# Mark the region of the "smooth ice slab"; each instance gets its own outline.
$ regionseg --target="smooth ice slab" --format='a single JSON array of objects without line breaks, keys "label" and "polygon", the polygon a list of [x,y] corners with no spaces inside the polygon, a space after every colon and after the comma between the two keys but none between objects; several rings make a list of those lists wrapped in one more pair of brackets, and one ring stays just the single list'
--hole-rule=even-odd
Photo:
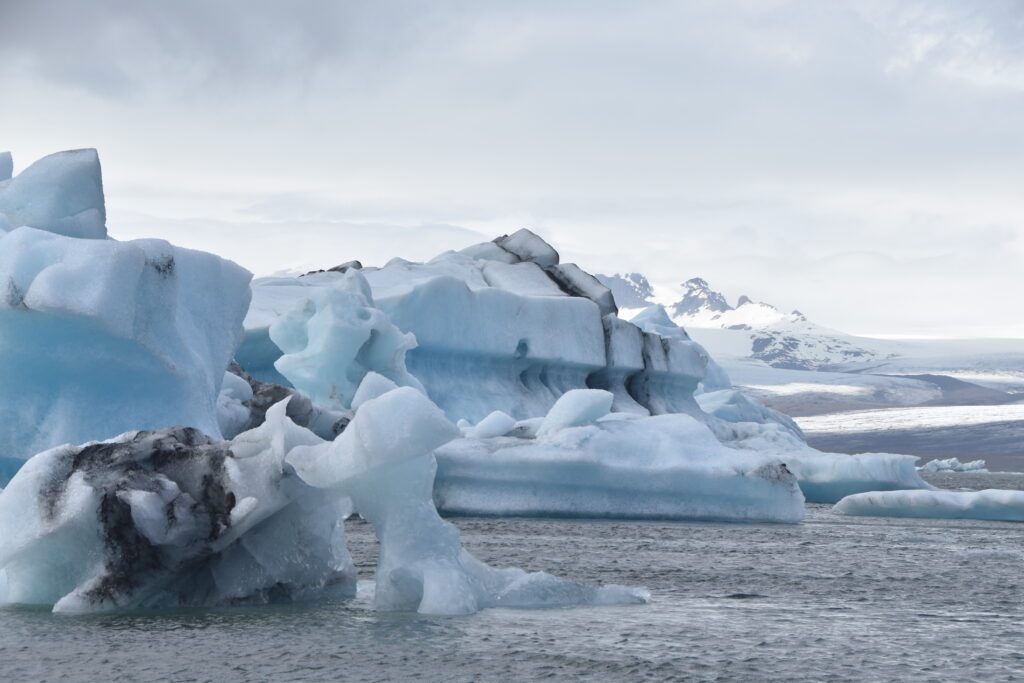
[{"label": "smooth ice slab", "polygon": [[776,456],[725,448],[705,425],[687,415],[640,417],[611,415],[590,425],[561,428],[532,439],[524,428],[524,437],[464,438],[447,443],[436,452],[439,467],[434,496],[439,509],[454,514],[702,520],[797,523],[804,515],[804,500],[796,479]]},{"label": "smooth ice slab", "polygon": [[832,508],[837,512],[848,515],[899,517],[990,520],[1024,522],[1024,491],[990,489],[973,492],[900,490],[862,493],[845,497]]}]

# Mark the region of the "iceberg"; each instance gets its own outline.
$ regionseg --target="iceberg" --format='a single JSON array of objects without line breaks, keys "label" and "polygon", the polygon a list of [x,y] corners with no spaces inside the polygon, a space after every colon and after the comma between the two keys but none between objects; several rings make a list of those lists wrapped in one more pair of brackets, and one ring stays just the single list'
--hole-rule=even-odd
[{"label": "iceberg", "polygon": [[376,573],[375,602],[378,609],[409,611],[431,614],[468,614],[487,607],[551,607],[584,604],[638,604],[649,600],[646,591],[618,586],[589,587],[542,573],[528,573],[519,569],[494,569],[476,559],[462,547],[457,528],[441,519],[431,500],[436,467],[433,450],[458,436],[458,429],[448,421],[444,413],[418,390],[400,387],[362,404],[348,428],[332,443],[295,448],[288,457],[299,477],[309,484],[350,495],[358,512],[372,524],[380,542],[380,556]]},{"label": "iceberg", "polygon": [[306,395],[291,387],[256,380],[236,363],[232,362],[224,376],[222,388],[217,400],[217,418],[223,437],[230,440],[241,433],[263,424],[268,408],[287,399],[287,416],[297,424],[310,430],[323,439],[332,440],[340,434],[351,419],[352,410],[334,409],[316,404]]},{"label": "iceberg", "polygon": [[[592,458],[595,472],[606,466],[609,460],[596,449],[575,451],[567,445],[553,451],[530,439],[547,436],[544,421],[560,419],[551,410],[565,395],[601,396],[594,420],[610,408],[613,416],[687,415],[711,430],[729,462],[749,461],[732,474],[753,472],[766,463],[786,464],[811,502],[833,502],[850,493],[870,490],[929,487],[914,471],[912,456],[823,454],[807,446],[796,422],[732,388],[727,375],[659,306],[649,306],[628,322],[619,318],[602,285],[579,269],[560,266],[557,252],[529,230],[438,256],[424,264],[394,259],[378,269],[354,263],[296,278],[272,278],[253,282],[253,304],[245,321],[246,337],[237,355],[242,364],[255,363],[254,376],[271,377],[321,396],[331,393],[332,378],[352,373],[341,393],[343,406],[360,378],[382,373],[396,384],[419,385],[450,419],[466,425],[463,436],[470,441],[450,445],[439,453],[438,502],[444,511],[471,514],[530,514],[528,499],[508,495],[490,500],[492,476],[486,473],[487,453],[519,454],[523,475],[510,475],[513,460],[503,464],[512,492],[538,476],[525,452],[547,453],[540,459],[552,468],[568,459]],[[761,497],[731,515],[723,506],[708,514],[707,499],[677,476],[675,496],[697,496],[694,506],[628,503],[628,495],[640,496],[654,488],[639,485],[639,479],[660,477],[664,471],[639,468],[602,512],[594,489],[559,508],[541,504],[537,514],[626,515],[683,518],[692,513],[701,518],[793,520],[792,494],[778,486],[780,512],[760,513]],[[340,361],[341,354],[306,353],[320,333],[313,329],[320,293],[338,288],[359,294],[366,321],[390,321],[396,330],[381,326],[381,340],[388,340],[384,354],[355,353],[360,358],[377,357],[375,363]],[[272,330],[292,329],[308,370],[298,372],[289,366],[296,354],[286,354],[272,341]],[[686,441],[675,442],[680,473],[708,456]],[[655,439],[660,430],[642,422],[630,427],[641,441]],[[337,323],[320,328],[340,337],[350,333]],[[502,436],[513,440],[511,448],[489,441]],[[473,476],[479,476],[480,495],[472,495]],[[749,491],[750,479],[740,478],[740,490]],[[728,489],[718,471],[715,487]],[[324,383],[327,390],[315,391],[311,381]],[[638,461],[627,457],[617,467]]]},{"label": "iceberg", "polygon": [[192,427],[212,436],[220,436],[216,406],[225,370],[241,337],[240,325],[248,305],[250,273],[233,263],[210,254],[176,247],[160,240],[113,241],[72,238],[23,226],[0,236],[0,439],[0,453],[20,460],[57,445],[109,438],[129,430],[156,429],[177,425]]},{"label": "iceberg", "polygon": [[302,306],[294,308],[271,325],[268,332],[272,341],[284,354],[275,361],[275,368],[296,387],[318,404],[339,409],[349,408],[361,382],[368,372],[373,372],[403,386],[413,386],[422,390],[420,383],[405,368],[405,353],[416,346],[415,336],[400,331],[380,310],[373,307],[372,293],[364,277],[354,268],[340,274],[332,286],[312,290]]},{"label": "iceberg", "polygon": [[0,495],[0,567],[6,579],[5,603],[52,605],[56,612],[80,612],[130,608],[233,604],[354,596],[356,574],[345,545],[342,521],[351,509],[346,498],[305,485],[285,463],[285,455],[296,446],[320,442],[319,438],[288,420],[284,401],[269,410],[265,424],[226,443],[187,427],[127,433],[111,440],[55,448],[30,458]]},{"label": "iceberg", "polygon": [[[446,252],[423,264],[396,259],[379,268],[354,266],[291,278],[271,278],[254,281],[252,306],[245,322],[246,336],[235,358],[257,379],[292,384],[291,377],[276,364],[284,352],[271,340],[271,327],[294,311],[306,307],[316,291],[337,288],[355,271],[368,283],[367,305],[384,313],[394,327],[415,337],[415,346],[407,346],[404,358],[407,370],[452,420],[465,419],[475,423],[497,409],[519,420],[544,416],[561,395],[573,389],[607,389],[614,394],[615,410],[644,414],[685,411],[700,412],[691,395],[705,375],[710,358],[685,335],[669,338],[649,333],[617,317],[613,296],[598,280],[573,264],[562,264],[553,248],[527,229],[455,252]],[[384,363],[381,374],[390,376]]]},{"label": "iceberg", "polygon": [[435,498],[444,511],[484,514],[543,514],[777,521],[797,521],[802,513],[794,475],[808,500],[833,501],[852,492],[890,488],[925,487],[908,456],[823,454],[807,446],[793,421],[733,389],[721,368],[658,305],[645,308],[631,322],[621,319],[611,291],[528,229],[418,263],[396,258],[377,268],[354,261],[296,278],[270,278],[251,283],[249,273],[228,261],[154,240],[119,242],[106,237],[99,161],[92,149],[49,156],[0,185],[0,332],[0,476],[34,453],[67,443],[81,444],[136,430],[192,428],[214,440],[239,438],[264,424],[270,407],[284,402],[288,420],[327,441],[341,439],[361,410],[405,387],[419,394],[461,427],[439,451]]},{"label": "iceberg", "polygon": [[0,234],[4,229],[4,222],[11,228],[27,226],[71,237],[101,239],[107,238],[105,206],[99,159],[96,149],[81,149],[56,153],[39,160],[12,178],[12,160],[9,153],[0,154]]},{"label": "iceberg", "polygon": [[493,569],[463,550],[457,529],[439,517],[431,499],[435,466],[433,450],[459,433],[436,406],[414,388],[398,388],[365,402],[339,438],[327,442],[287,418],[289,398],[268,409],[264,423],[228,442],[210,438],[189,427],[127,433],[110,440],[52,449],[32,457],[0,494],[0,603],[52,605],[54,612],[88,612],[120,609],[277,602],[354,597],[356,573],[345,544],[343,521],[355,506],[374,527],[381,544],[374,599],[378,609],[462,615],[493,606],[532,608],[575,605],[638,604],[650,599],[645,590],[612,585],[596,587],[517,569]]},{"label": "iceberg", "polygon": [[777,457],[730,448],[722,444],[704,423],[686,414],[642,416],[608,412],[611,395],[593,390],[573,390],[563,396],[536,430],[528,431],[524,423],[504,436],[484,438],[470,428],[466,437],[450,441],[436,451],[438,470],[433,496],[438,509],[450,514],[656,519],[797,523],[804,517],[804,499],[795,477]]},{"label": "iceberg", "polygon": [[860,493],[843,498],[832,508],[839,513],[849,515],[927,518],[992,520],[1024,522],[1024,491],[988,489],[974,492],[942,491],[922,491],[908,490]]},{"label": "iceberg", "polygon": [[917,469],[926,472],[965,472],[988,473],[985,460],[981,459],[966,462],[962,462],[956,457],[945,459],[933,459]]}]

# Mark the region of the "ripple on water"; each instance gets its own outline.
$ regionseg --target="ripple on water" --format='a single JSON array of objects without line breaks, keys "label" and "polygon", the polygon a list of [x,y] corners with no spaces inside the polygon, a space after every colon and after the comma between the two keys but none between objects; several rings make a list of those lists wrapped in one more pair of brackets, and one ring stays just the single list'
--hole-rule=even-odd
[{"label": "ripple on water", "polygon": [[[374,612],[365,582],[355,601],[323,604],[61,617],[33,608],[0,609],[0,663],[3,680],[450,680],[454,681],[571,678],[607,681],[680,678],[857,680],[998,679],[1024,676],[1024,584],[1020,576],[1024,523],[839,517],[828,506],[810,505],[807,523],[795,526],[532,520],[455,519],[469,548],[487,563],[542,570],[590,582],[643,585],[652,591],[652,603],[644,606],[532,611],[492,610],[460,618]],[[371,580],[376,544],[368,525],[349,523],[350,545],[364,581]]]}]

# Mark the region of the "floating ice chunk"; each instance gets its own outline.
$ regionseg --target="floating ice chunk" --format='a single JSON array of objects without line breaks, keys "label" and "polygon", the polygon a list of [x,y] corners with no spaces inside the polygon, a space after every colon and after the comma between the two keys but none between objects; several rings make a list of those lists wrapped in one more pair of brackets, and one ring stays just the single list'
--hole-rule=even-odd
[{"label": "floating ice chunk", "polygon": [[496,238],[493,242],[508,252],[516,256],[523,261],[531,261],[542,267],[553,266],[559,264],[559,256],[557,251],[541,238],[531,231],[525,228],[517,231],[511,235],[506,235]]},{"label": "floating ice chunk", "polygon": [[469,438],[484,439],[507,435],[516,425],[516,421],[512,417],[501,411],[493,411],[476,425],[469,429],[466,434]]},{"label": "floating ice chunk", "polygon": [[439,517],[431,499],[436,463],[431,451],[459,434],[442,412],[422,394],[410,388],[400,388],[364,403],[345,432],[333,443],[294,449],[288,458],[301,478],[312,485],[337,489],[351,496],[357,511],[373,525],[381,544],[377,570],[375,601],[378,609],[415,611],[432,614],[467,614],[491,606],[530,607],[582,604],[628,604],[644,602],[649,598],[645,591],[614,586],[591,588],[545,575],[531,575],[519,569],[494,570],[463,550],[457,529]]},{"label": "floating ice chunk", "polygon": [[226,368],[241,337],[241,323],[250,298],[248,271],[214,255],[173,246],[161,240],[112,241],[75,239],[23,226],[0,237],[0,454],[23,459],[56,445],[109,438],[131,429],[157,429],[175,425],[189,426],[218,437],[217,401]]},{"label": "floating ice chunk", "polygon": [[884,453],[845,454],[821,452],[806,447],[782,456],[799,480],[808,502],[833,503],[846,496],[867,491],[910,489],[928,489],[933,488],[920,478],[915,467],[917,456]]},{"label": "floating ice chunk", "polygon": [[701,362],[703,367],[700,377],[699,391],[713,391],[732,388],[731,381],[724,369],[715,362],[704,348],[692,340],[683,328],[679,327],[668,315],[663,306],[659,305],[653,305],[645,308],[631,318],[630,322],[646,332],[667,340],[672,340],[682,345],[692,347],[694,352]]},{"label": "floating ice chunk", "polygon": [[439,468],[435,488],[435,501],[442,511],[460,514],[709,520],[797,523],[804,515],[804,500],[795,478],[775,456],[723,447],[708,427],[686,414],[649,417],[611,415],[587,426],[562,429],[537,438],[458,439],[441,447],[436,454]]},{"label": "floating ice chunk", "polygon": [[[13,226],[27,226],[71,237],[102,239],[107,235],[105,223],[106,217],[99,159],[95,149],[83,149],[56,153],[40,159],[4,184],[0,184],[0,214],[6,214],[8,222]],[[10,177],[10,154],[0,161],[0,182]]]},{"label": "floating ice chunk", "polygon": [[608,391],[592,389],[576,389],[567,392],[560,397],[552,407],[537,431],[537,435],[541,436],[564,428],[581,426],[592,423],[610,412],[614,396]]},{"label": "floating ice chunk", "polygon": [[698,394],[695,398],[702,410],[718,418],[731,422],[752,422],[761,424],[772,423],[779,424],[800,438],[804,438],[803,433],[797,424],[788,416],[765,406],[758,400],[733,389],[725,389]]},{"label": "floating ice chunk", "polygon": [[7,602],[52,605],[55,611],[80,612],[119,608],[230,604],[354,595],[355,571],[345,546],[342,521],[351,508],[345,498],[304,485],[283,462],[288,450],[321,442],[319,438],[288,420],[284,401],[268,411],[266,423],[228,442],[211,439],[192,429],[175,428],[149,432],[130,432],[110,441],[56,448],[31,458],[0,495],[0,567],[7,576]]},{"label": "floating ice chunk", "polygon": [[927,518],[995,520],[1024,522],[1024,491],[990,489],[973,492],[961,492],[934,490],[930,491],[904,490],[860,493],[843,498],[832,508],[838,513],[850,515]]},{"label": "floating ice chunk", "polygon": [[269,330],[270,339],[285,353],[275,363],[276,369],[316,403],[339,408],[348,408],[363,377],[370,371],[377,372],[399,385],[422,388],[418,380],[408,373],[405,366],[405,353],[417,344],[413,335],[404,333],[392,324],[384,313],[373,307],[369,287],[359,270],[351,269],[345,272],[333,287],[310,290],[309,297],[272,325]]},{"label": "floating ice chunk", "polygon": [[986,462],[982,459],[975,460],[962,463],[955,457],[947,459],[934,459],[926,463],[917,469],[921,471],[932,472],[966,472],[987,473]]}]

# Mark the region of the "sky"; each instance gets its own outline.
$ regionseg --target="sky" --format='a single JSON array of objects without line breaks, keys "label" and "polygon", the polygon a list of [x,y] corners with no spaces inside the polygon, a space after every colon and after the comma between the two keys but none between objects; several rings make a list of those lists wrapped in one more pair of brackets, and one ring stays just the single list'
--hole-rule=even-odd
[{"label": "sky", "polygon": [[97,147],[102,161],[110,233],[120,239],[156,237],[230,257],[259,275],[326,267],[353,259],[379,266],[395,255],[419,261],[527,226],[553,243],[564,259],[595,273],[639,271],[665,289],[698,275],[732,299],[742,294],[802,312],[818,323],[852,333],[887,336],[1024,337],[1024,5],[1013,0],[979,2],[799,1],[453,1],[413,2],[137,0],[0,0],[0,147],[14,154],[15,170],[61,148]]}]

